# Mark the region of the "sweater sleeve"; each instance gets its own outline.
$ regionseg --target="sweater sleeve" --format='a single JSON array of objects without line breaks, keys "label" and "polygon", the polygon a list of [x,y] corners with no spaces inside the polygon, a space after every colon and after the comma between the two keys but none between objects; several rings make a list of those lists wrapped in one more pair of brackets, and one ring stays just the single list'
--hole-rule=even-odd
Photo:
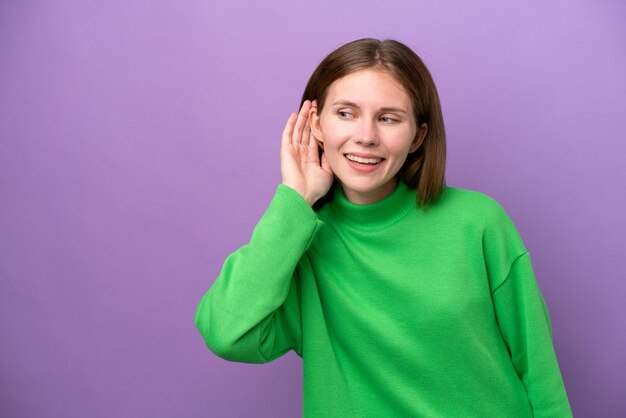
[{"label": "sweater sleeve", "polygon": [[249,242],[228,256],[217,279],[201,299],[195,314],[195,323],[209,349],[217,355],[227,360],[250,363],[267,363],[293,349],[302,357],[301,317],[299,279],[296,269],[298,263],[310,244],[321,223],[316,214],[304,199],[295,190],[280,184],[268,208],[256,226]]},{"label": "sweater sleeve", "polygon": [[572,415],[552,342],[552,332],[548,310],[535,278],[528,252],[525,252],[514,260],[505,279],[492,293],[492,297],[498,324],[518,375],[525,386],[532,409],[535,417],[571,417]]}]

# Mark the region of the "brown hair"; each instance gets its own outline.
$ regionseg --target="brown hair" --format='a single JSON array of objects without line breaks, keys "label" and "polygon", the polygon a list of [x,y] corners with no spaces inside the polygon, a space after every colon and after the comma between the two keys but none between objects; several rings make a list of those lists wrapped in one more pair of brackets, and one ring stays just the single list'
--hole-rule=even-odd
[{"label": "brown hair", "polygon": [[[415,119],[418,127],[425,122],[428,126],[427,134],[418,150],[410,154],[399,172],[400,177],[410,188],[417,188],[417,204],[424,209],[437,200],[445,185],[446,142],[444,125],[440,102],[434,82],[427,68],[417,54],[404,44],[391,39],[381,41],[373,38],[364,38],[346,44],[335,50],[322,60],[311,76],[304,91],[300,106],[307,100],[317,100],[318,113],[322,111],[329,87],[334,81],[357,71],[370,68],[384,71],[395,77],[406,90],[412,101]],[[329,194],[318,201],[315,207],[319,207],[330,199]]]}]

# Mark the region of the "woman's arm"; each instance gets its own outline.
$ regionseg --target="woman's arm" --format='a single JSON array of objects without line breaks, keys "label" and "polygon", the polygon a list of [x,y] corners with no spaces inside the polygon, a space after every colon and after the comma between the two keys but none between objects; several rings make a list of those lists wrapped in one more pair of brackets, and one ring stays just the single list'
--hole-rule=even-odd
[{"label": "woman's arm", "polygon": [[203,297],[196,311],[195,322],[208,347],[219,356],[232,361],[259,363],[271,361],[293,348],[302,356],[300,296],[299,285],[296,267],[312,240],[321,223],[311,206],[329,190],[334,178],[324,157],[320,163],[317,144],[310,130],[309,115],[316,104],[306,100],[298,114],[291,113],[283,132],[281,143],[281,168],[282,182],[266,212],[257,225],[249,243],[232,254],[227,258],[220,274],[211,288]]},{"label": "woman's arm", "polygon": [[195,322],[207,345],[215,354],[227,360],[254,363],[262,363],[270,361],[293,349],[301,356],[301,322],[299,296],[299,279],[295,273],[297,264],[308,247],[321,223],[312,209],[300,195],[288,186],[280,185],[267,210],[257,225],[248,244],[231,254],[226,260],[219,276],[200,302],[195,315]]},{"label": "woman's arm", "polygon": [[510,354],[513,365],[519,378],[525,386],[528,398],[535,417],[572,417],[566,392],[553,346],[550,319],[548,311],[534,274],[529,254],[513,222],[501,206],[494,200],[489,198],[484,207],[485,226],[483,232],[483,250],[495,316],[504,342]]},{"label": "woman's arm", "polygon": [[492,294],[496,316],[502,335],[511,355],[514,366],[527,391],[529,400],[535,417],[571,417],[572,414],[552,342],[552,332],[548,310],[535,278],[528,252],[525,252],[514,261],[505,280]]}]

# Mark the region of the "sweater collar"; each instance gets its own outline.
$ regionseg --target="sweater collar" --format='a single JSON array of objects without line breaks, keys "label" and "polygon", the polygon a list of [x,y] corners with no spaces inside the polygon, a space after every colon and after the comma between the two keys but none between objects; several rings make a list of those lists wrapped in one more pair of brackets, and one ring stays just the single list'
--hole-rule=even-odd
[{"label": "sweater collar", "polygon": [[338,181],[334,189],[333,199],[330,204],[333,211],[339,215],[342,219],[355,226],[373,229],[387,226],[396,222],[408,214],[408,212],[417,207],[416,200],[416,191],[409,188],[404,182],[399,181],[397,186],[391,194],[382,200],[369,204],[358,204],[350,202],[346,197],[341,186]]}]

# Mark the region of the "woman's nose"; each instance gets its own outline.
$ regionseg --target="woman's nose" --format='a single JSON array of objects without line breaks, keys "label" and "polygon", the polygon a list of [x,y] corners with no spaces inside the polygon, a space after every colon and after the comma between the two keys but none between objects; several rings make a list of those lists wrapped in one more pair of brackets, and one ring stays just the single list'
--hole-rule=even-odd
[{"label": "woman's nose", "polygon": [[379,141],[378,134],[376,129],[375,122],[361,118],[361,120],[357,123],[357,127],[354,136],[354,141],[357,143],[368,146],[372,146],[377,145]]}]

